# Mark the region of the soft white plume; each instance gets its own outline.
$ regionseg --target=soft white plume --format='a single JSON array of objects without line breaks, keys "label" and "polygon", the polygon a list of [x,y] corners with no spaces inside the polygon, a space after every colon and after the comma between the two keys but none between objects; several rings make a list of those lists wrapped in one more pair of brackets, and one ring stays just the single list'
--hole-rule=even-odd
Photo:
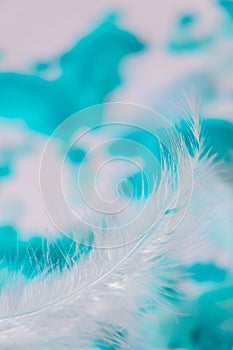
[{"label": "soft white plume", "polygon": [[[183,294],[183,278],[181,266],[187,262],[195,259],[196,252],[203,246],[204,236],[213,223],[212,216],[217,214],[213,200],[213,188],[220,195],[221,182],[216,174],[216,170],[205,157],[200,159],[201,146],[199,138],[199,128],[195,120],[189,119],[188,124],[195,141],[193,157],[188,160],[192,162],[193,174],[187,173],[188,177],[193,175],[193,189],[191,201],[183,219],[171,232],[167,232],[168,224],[177,217],[172,204],[177,196],[176,189],[170,187],[170,171],[167,167],[159,185],[150,195],[150,199],[154,206],[151,210],[157,210],[158,220],[146,233],[134,240],[134,232],[127,232],[127,243],[114,248],[103,249],[93,247],[89,254],[82,257],[61,272],[56,269],[50,274],[39,275],[30,281],[18,275],[12,276],[8,284],[2,288],[0,296],[0,349],[25,350],[38,349],[42,350],[87,349],[94,349],[96,345],[112,346],[121,349],[142,349],[153,349],[153,344],[145,342],[145,326],[148,322],[156,328],[161,307],[171,313],[172,318],[176,310],[165,296],[173,289]],[[187,160],[182,152],[184,145],[182,135],[176,144],[183,144],[177,152],[180,171],[185,175]],[[98,231],[93,230],[96,246],[102,246],[104,235],[99,235]],[[185,200],[187,193],[188,179],[183,176],[182,195]],[[109,245],[114,247],[115,231],[108,238]],[[151,211],[144,212],[144,222],[150,221]],[[142,199],[133,203],[135,209],[148,199]],[[118,233],[124,237],[125,232],[120,229]],[[111,224],[110,219],[106,220],[105,225]],[[164,189],[169,200],[165,201]],[[50,261],[47,256],[48,268]],[[181,208],[176,208],[178,213]]]}]

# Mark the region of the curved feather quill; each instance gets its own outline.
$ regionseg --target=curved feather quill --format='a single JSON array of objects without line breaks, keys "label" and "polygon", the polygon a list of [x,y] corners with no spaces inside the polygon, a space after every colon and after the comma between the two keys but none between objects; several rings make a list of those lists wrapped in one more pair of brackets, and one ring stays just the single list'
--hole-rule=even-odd
[{"label": "curved feather quill", "polygon": [[[190,205],[184,218],[170,234],[167,230],[168,224],[173,220],[181,208],[173,208],[178,193],[176,188],[172,187],[170,181],[174,168],[169,167],[164,158],[164,173],[158,186],[155,186],[149,197],[158,213],[158,220],[148,231],[139,238],[119,247],[106,249],[97,249],[93,245],[88,253],[80,255],[78,261],[66,255],[67,265],[61,272],[57,266],[53,266],[48,249],[44,249],[47,269],[30,281],[19,273],[12,273],[10,279],[7,271],[7,283],[1,288],[0,301],[0,343],[1,349],[56,349],[139,349],[144,342],[144,332],[148,319],[156,328],[160,310],[165,308],[173,317],[176,311],[169,300],[174,293],[184,293],[182,281],[184,277],[181,265],[194,258],[195,252],[202,244],[203,236],[212,224],[211,216],[214,209],[211,193],[214,185],[217,189],[221,184],[209,159],[200,156],[202,151],[198,118],[189,118],[185,120],[188,133],[185,139],[181,133],[176,145],[178,166],[183,175],[187,170],[187,163],[191,159],[193,174],[187,173],[188,177],[193,176],[193,193]],[[184,201],[186,200],[187,179],[184,175],[181,188]],[[94,241],[101,247],[103,237],[93,230]],[[142,196],[141,200],[133,202],[135,210],[146,199]],[[114,233],[108,239],[114,247]],[[75,257],[80,249],[80,245],[75,245]],[[153,349],[152,345],[147,343],[143,349]],[[169,201],[164,200],[164,189],[168,195]],[[145,214],[145,219],[151,215],[149,210]],[[105,225],[110,224],[109,219],[105,219]],[[121,228],[118,234],[125,235]],[[126,232],[133,237],[135,232]],[[184,146],[189,152],[184,153]],[[187,154],[191,155],[187,160]]]}]

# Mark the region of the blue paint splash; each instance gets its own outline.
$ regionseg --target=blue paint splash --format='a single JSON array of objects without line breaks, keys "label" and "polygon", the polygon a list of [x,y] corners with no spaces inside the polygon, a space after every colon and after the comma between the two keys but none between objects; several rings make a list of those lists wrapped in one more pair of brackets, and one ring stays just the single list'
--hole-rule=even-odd
[{"label": "blue paint splash", "polygon": [[[54,62],[39,62],[34,65],[34,73],[26,75],[15,72],[0,73],[0,115],[10,118],[22,118],[31,129],[50,135],[61,122],[74,113],[84,108],[107,101],[108,95],[122,83],[122,79],[120,75],[120,64],[128,55],[138,53],[144,50],[145,46],[131,33],[117,26],[115,18],[110,16],[100,26],[80,40],[68,51],[55,59],[56,64],[60,65],[61,73],[56,79],[51,81],[41,78],[40,74],[51,70]],[[84,245],[71,243],[66,237],[60,238],[53,242],[36,236],[27,241],[21,240],[16,227],[0,227],[0,259],[2,263],[0,269],[8,267],[10,273],[19,272],[28,278],[33,278],[39,274],[56,269],[62,270],[72,264],[79,259],[80,255],[89,253],[91,244],[86,247]],[[71,149],[68,156],[73,163],[79,164],[85,155],[85,151],[81,149]],[[11,169],[7,162],[0,167],[0,179],[10,175]],[[45,259],[49,255],[49,261]]]},{"label": "blue paint splash", "polygon": [[232,0],[220,0],[219,3],[220,7],[221,5],[232,20],[233,18],[233,4]]},{"label": "blue paint splash", "polygon": [[190,13],[185,14],[181,15],[177,22],[175,29],[170,40],[168,44],[168,49],[171,53],[175,54],[188,53],[199,52],[206,48],[207,45],[211,42],[211,38],[209,36],[197,37],[195,35],[195,24],[197,23],[198,19],[197,15]]},{"label": "blue paint splash", "polygon": [[[145,47],[134,35],[118,27],[112,17],[105,21],[96,29],[75,44],[73,48],[59,57],[55,60],[59,65],[61,69],[61,74],[57,79],[50,81],[43,79],[36,74],[31,74],[27,75],[16,73],[0,73],[0,115],[11,118],[21,118],[25,120],[29,127],[43,133],[49,134],[66,118],[78,111],[84,108],[107,101],[108,95],[122,83],[122,81],[119,70],[120,65],[124,58],[131,54],[135,54],[141,52]],[[37,64],[37,71],[49,70],[52,65],[50,62]]]},{"label": "blue paint splash", "polygon": [[28,240],[22,240],[13,226],[2,226],[0,229],[0,262],[1,260],[0,273],[3,268],[8,273],[8,277],[12,274],[18,274],[30,279],[34,278],[40,274],[46,275],[55,271],[60,272],[64,269],[70,269],[81,257],[89,254],[93,241],[93,236],[89,235],[89,246],[86,240],[84,244],[78,243],[64,236],[61,236],[55,239],[48,239],[37,236],[36,235]]}]

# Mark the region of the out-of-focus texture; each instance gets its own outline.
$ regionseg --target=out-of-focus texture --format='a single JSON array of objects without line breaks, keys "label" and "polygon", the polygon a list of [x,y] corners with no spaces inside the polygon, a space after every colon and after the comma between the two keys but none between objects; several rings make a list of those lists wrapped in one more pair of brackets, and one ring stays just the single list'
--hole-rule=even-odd
[{"label": "out-of-focus texture", "polygon": [[[190,254],[185,254],[177,241],[180,259],[179,263],[182,279],[172,285],[166,274],[163,288],[157,293],[165,295],[166,302],[174,304],[175,314],[170,315],[166,308],[156,310],[157,304],[148,304],[148,310],[140,309],[142,313],[153,315],[151,319],[145,317],[138,332],[145,335],[145,343],[139,348],[148,349],[232,350],[233,346],[233,239],[232,235],[233,193],[232,179],[233,161],[233,2],[229,0],[211,1],[191,1],[177,0],[172,3],[147,0],[142,4],[119,0],[79,4],[75,1],[61,2],[51,1],[17,2],[12,0],[6,3],[0,3],[0,221],[0,293],[6,293],[4,288],[10,280],[10,287],[22,278],[24,286],[40,276],[45,278],[74,269],[92,254],[93,236],[88,231],[88,246],[85,239],[78,243],[61,234],[49,218],[42,204],[38,177],[43,149],[56,127],[73,114],[85,108],[108,102],[127,102],[154,108],[164,116],[175,127],[190,155],[194,160],[197,147],[195,134],[187,121],[186,95],[198,106],[202,152],[200,157],[212,162],[210,174],[205,177],[207,197],[201,192],[198,208],[190,207],[195,213],[206,214],[203,231],[205,236],[200,235],[200,242],[190,247]],[[139,156],[136,147],[121,147],[118,138],[124,138],[144,146],[154,155],[161,151],[158,141],[142,130],[135,131],[125,127],[118,131],[108,129],[114,140],[108,151],[111,156],[128,157],[133,161]],[[78,207],[82,205],[82,198],[73,198],[72,186],[76,181],[75,173],[90,149],[105,138],[98,130],[81,142],[72,144],[67,156],[64,173],[69,195]],[[132,185],[135,202],[142,197],[149,198],[151,190],[138,170],[121,162],[99,177],[100,187],[111,190],[122,175]],[[103,339],[93,339],[93,349],[131,349],[127,329],[116,329],[103,325]],[[62,156],[60,145],[66,138],[65,132],[59,140],[55,139],[56,145],[51,163]],[[74,349],[74,344],[55,338],[56,349]],[[35,340],[36,349],[53,349],[45,343],[38,345]],[[102,113],[94,116],[97,125],[102,122]],[[121,192],[127,198],[129,189],[122,185]],[[185,291],[181,298],[177,290],[177,284]],[[212,171],[217,173],[211,189]],[[192,233],[191,218],[189,226],[184,227]],[[86,188],[90,187],[87,173]],[[204,191],[204,186],[202,182],[200,188]]]}]

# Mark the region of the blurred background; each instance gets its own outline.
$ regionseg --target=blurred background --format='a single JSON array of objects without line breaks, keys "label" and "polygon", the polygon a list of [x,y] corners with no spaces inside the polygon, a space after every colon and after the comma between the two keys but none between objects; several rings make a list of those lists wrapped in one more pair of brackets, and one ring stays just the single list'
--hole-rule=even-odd
[{"label": "blurred background", "polygon": [[[59,60],[64,54],[71,51],[81,38],[94,31],[109,16],[116,17],[117,26],[135,35],[145,46],[140,55],[134,55],[126,59],[119,69],[122,74],[122,83],[115,87],[110,99],[146,104],[152,106],[157,103],[160,96],[164,96],[164,90],[179,86],[183,87],[184,83],[193,78],[202,80],[200,84],[207,88],[209,93],[218,93],[218,99],[222,99],[221,103],[215,99],[215,105],[208,106],[208,114],[222,114],[229,118],[232,111],[230,102],[230,91],[232,87],[232,1],[188,1],[176,0],[172,5],[166,1],[162,3],[146,1],[142,4],[117,0],[109,2],[101,1],[96,4],[86,2],[83,6],[74,1],[64,2],[48,2],[26,1],[19,4],[13,1],[1,2],[1,71],[11,71],[37,75],[51,80],[56,78],[61,72],[61,66]],[[99,56],[101,52],[95,52],[95,56]],[[95,50],[90,47],[90,52]]]},{"label": "blurred background", "polygon": [[[159,329],[147,331],[153,349],[190,349],[211,350],[216,349],[233,350],[233,281],[232,277],[233,245],[231,220],[233,216],[232,200],[233,136],[233,2],[229,0],[189,0],[159,1],[146,0],[142,2],[115,0],[86,1],[82,3],[75,0],[20,0],[0,0],[0,243],[0,254],[4,269],[13,260],[11,268],[16,269],[18,264],[23,264],[23,272],[27,278],[32,278],[42,270],[45,262],[41,259],[39,270],[35,272],[36,259],[32,264],[22,258],[29,242],[38,252],[42,251],[42,239],[57,239],[58,233],[48,218],[42,205],[37,179],[43,147],[55,128],[70,115],[87,107],[104,102],[130,102],[155,109],[171,121],[182,119],[183,91],[196,99],[205,126],[208,149],[211,154],[217,154],[217,159],[221,161],[223,173],[228,175],[222,179],[227,196],[225,204],[228,218],[215,230],[221,233],[209,250],[209,254],[201,254],[196,263],[187,267],[195,293],[182,302],[176,301],[181,315],[174,322],[165,314],[161,315]],[[59,261],[61,269],[65,264],[62,257],[70,250],[70,242],[65,238],[58,238],[62,242],[59,254],[54,252],[54,261]],[[80,164],[85,154],[85,147],[72,149],[69,155],[70,166]],[[18,260],[14,260],[17,242],[20,253]]]}]

